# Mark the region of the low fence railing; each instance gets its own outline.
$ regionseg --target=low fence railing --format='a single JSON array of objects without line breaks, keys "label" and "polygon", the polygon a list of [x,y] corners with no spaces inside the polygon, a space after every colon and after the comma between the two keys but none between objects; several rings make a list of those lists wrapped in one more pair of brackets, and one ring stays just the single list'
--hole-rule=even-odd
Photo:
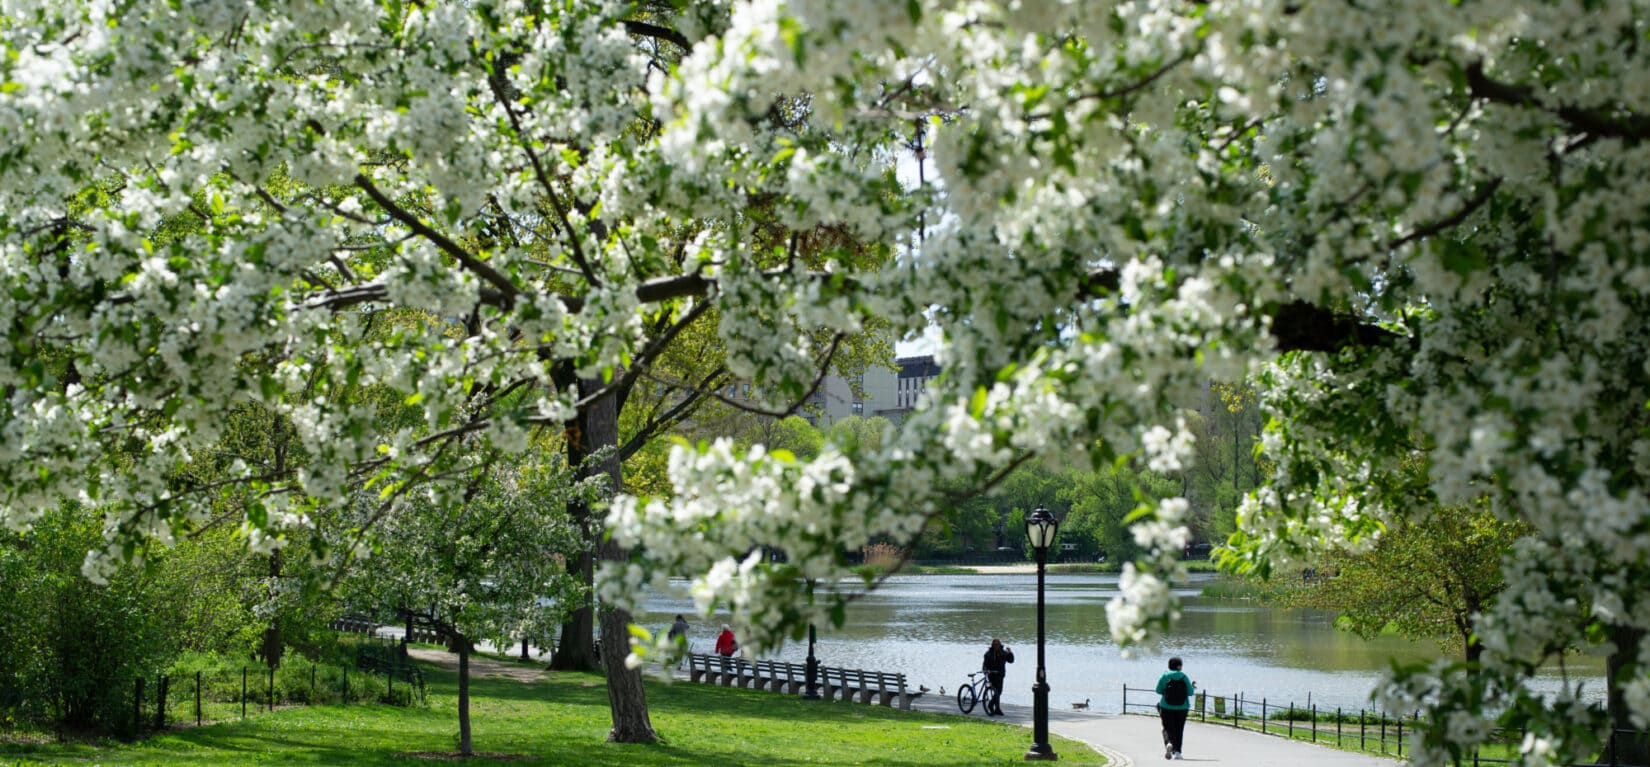
[{"label": "low fence railing", "polygon": [[[1292,702],[1287,705],[1273,704],[1264,696],[1256,700],[1239,693],[1235,695],[1214,695],[1200,690],[1195,696],[1189,718],[1196,721],[1224,723],[1282,737],[1298,738],[1381,755],[1403,758],[1405,750],[1404,737],[1415,730],[1415,716],[1408,718],[1393,716],[1374,710],[1360,708],[1355,713],[1340,707],[1321,710],[1315,703],[1301,708]],[[1158,696],[1155,690],[1123,685],[1123,713],[1155,713]],[[1134,701],[1130,701],[1130,693],[1135,693]]]},{"label": "low fence railing", "polygon": [[132,692],[132,730],[138,733],[165,729],[176,724],[202,724],[242,718],[279,707],[360,703],[383,703],[393,705],[423,705],[428,697],[422,670],[409,663],[369,652],[358,654],[354,664],[329,664],[304,661],[284,663],[280,668],[244,665],[238,668],[221,667],[135,679]]},{"label": "low fence railing", "polygon": [[[1227,725],[1272,735],[1398,758],[1405,757],[1405,738],[1415,733],[1419,715],[1396,716],[1372,709],[1321,708],[1314,703],[1299,707],[1292,701],[1285,705],[1271,703],[1265,695],[1257,699],[1243,695],[1216,695],[1201,691],[1196,693],[1188,719]],[[1576,764],[1571,767],[1650,767],[1643,760],[1631,760],[1627,755],[1641,752],[1647,732],[1615,729],[1595,761]],[[1458,765],[1495,765],[1515,762],[1526,733],[1522,730],[1496,729],[1485,745],[1457,761]],[[1123,713],[1155,713],[1159,697],[1154,689],[1123,686]]]}]

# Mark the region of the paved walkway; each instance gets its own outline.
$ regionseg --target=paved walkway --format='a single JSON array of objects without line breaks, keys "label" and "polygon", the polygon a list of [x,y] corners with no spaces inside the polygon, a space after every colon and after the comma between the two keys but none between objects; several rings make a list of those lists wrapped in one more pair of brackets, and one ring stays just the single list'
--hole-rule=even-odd
[{"label": "paved walkway", "polygon": [[[1240,765],[1244,767],[1398,767],[1401,763],[1394,759],[1354,753],[1239,729],[1193,721],[1186,725],[1184,759],[1186,763]],[[1118,767],[1142,766],[1163,763],[1163,748],[1158,721],[1153,717],[1053,709],[1051,700],[1049,722],[1052,733],[1083,742],[1106,756]],[[917,700],[915,707],[925,711],[961,715],[953,701],[929,694]],[[1031,728],[1032,710],[1029,706],[1004,705],[1004,714],[998,720]],[[981,716],[982,708],[976,708],[973,716]]]}]

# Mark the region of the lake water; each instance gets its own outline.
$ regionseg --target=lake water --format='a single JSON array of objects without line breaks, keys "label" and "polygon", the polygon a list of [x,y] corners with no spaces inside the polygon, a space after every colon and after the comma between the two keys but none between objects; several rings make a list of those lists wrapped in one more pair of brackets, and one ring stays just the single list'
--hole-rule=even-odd
[{"label": "lake water", "polygon": [[[1368,641],[1333,628],[1334,614],[1202,599],[1201,586],[1215,576],[1198,576],[1178,592],[1183,600],[1183,617],[1156,652],[1125,660],[1109,637],[1103,605],[1117,593],[1117,575],[1046,575],[1046,658],[1053,709],[1090,698],[1096,711],[1120,711],[1123,686],[1152,687],[1170,655],[1182,656],[1187,674],[1208,693],[1304,705],[1310,700],[1322,707],[1369,708],[1369,696],[1381,673],[1395,660],[1405,662],[1437,658],[1436,645],[1386,637]],[[1017,661],[1009,667],[1003,698],[1009,703],[1029,705],[1036,664],[1036,575],[898,575],[850,607],[844,628],[819,627],[816,655],[824,665],[904,672],[911,683],[952,693],[976,669],[993,636],[1014,650]],[[719,627],[693,620],[691,599],[655,595],[635,620],[655,630],[664,630],[675,613],[688,614],[694,625],[689,638],[696,651],[709,652]],[[1586,689],[1603,696],[1603,664],[1590,657],[1569,662],[1570,680],[1587,679]],[[806,655],[806,641],[785,647],[770,656],[800,662]],[[1554,686],[1561,682],[1556,669],[1537,686]]]}]

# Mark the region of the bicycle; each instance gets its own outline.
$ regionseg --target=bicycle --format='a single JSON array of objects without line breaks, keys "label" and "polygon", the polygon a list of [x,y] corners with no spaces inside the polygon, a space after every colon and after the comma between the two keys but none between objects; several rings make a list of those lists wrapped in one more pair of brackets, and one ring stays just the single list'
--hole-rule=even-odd
[{"label": "bicycle", "polygon": [[989,683],[989,675],[984,670],[970,673],[968,677],[968,682],[959,687],[957,695],[957,704],[962,713],[966,714],[971,713],[977,702],[983,702],[988,715],[994,712],[1000,712],[1000,694],[995,694]]}]

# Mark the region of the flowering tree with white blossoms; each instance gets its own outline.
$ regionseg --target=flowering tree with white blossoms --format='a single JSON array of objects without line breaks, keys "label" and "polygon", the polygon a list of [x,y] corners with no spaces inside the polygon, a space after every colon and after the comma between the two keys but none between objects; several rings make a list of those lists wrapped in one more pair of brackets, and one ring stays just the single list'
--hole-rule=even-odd
[{"label": "flowering tree with white blossoms", "polygon": [[[0,379],[3,383],[0,519],[18,528],[67,496],[108,510],[110,549],[87,560],[95,576],[138,540],[167,538],[206,514],[213,488],[167,482],[214,434],[222,409],[247,399],[287,414],[311,460],[287,476],[228,476],[263,492],[248,535],[268,547],[316,506],[369,482],[392,507],[415,487],[439,493],[478,456],[526,449],[529,429],[558,426],[641,370],[674,333],[714,306],[730,372],[794,401],[815,368],[809,332],[853,333],[874,319],[904,331],[939,325],[946,376],[896,438],[878,446],[830,444],[813,460],[719,443],[673,453],[674,499],[617,499],[607,518],[613,557],[603,597],[617,607],[672,573],[690,574],[701,608],[732,606],[748,644],[768,646],[842,607],[841,554],[880,536],[909,541],[958,482],[985,487],[1032,457],[1130,458],[1155,471],[1182,469],[1195,451],[1176,409],[1206,383],[1261,374],[1277,425],[1265,443],[1276,472],[1245,506],[1232,563],[1283,566],[1331,549],[1364,546],[1415,508],[1399,467],[1421,461],[1426,495],[1439,504],[1490,494],[1495,512],[1535,531],[1504,567],[1508,592],[1478,620],[1481,673],[1442,665],[1389,684],[1385,703],[1429,714],[1416,761],[1436,764],[1482,740],[1494,718],[1529,726],[1525,763],[1563,762],[1594,747],[1610,727],[1650,727],[1650,506],[1647,158],[1649,79],[1643,2],[1600,0],[1345,3],[1283,0],[998,3],[734,0],[671,8],[618,3],[240,4],[5,3],[0,84]],[[1120,643],[1146,643],[1178,610],[1169,588],[1186,503],[1167,498],[1147,509],[1134,537],[1154,553],[1129,570],[1107,616]],[[861,242],[917,245],[892,269],[810,268],[755,234],[757,207],[790,232],[839,227]],[[1552,655],[1589,642],[1611,645],[1609,722],[1574,690],[1543,703],[1516,684]],[[334,393],[361,384],[399,393],[426,416],[417,427],[380,429],[370,409]],[[429,315],[383,341],[357,342],[385,306]],[[119,477],[99,473],[100,450],[118,438],[146,457]],[[902,190],[890,167],[911,146],[930,184]],[[205,231],[174,239],[152,236],[163,221],[194,214]]]},{"label": "flowering tree with white blossoms", "polygon": [[[526,625],[539,631],[556,624],[584,587],[559,562],[584,544],[565,512],[574,493],[594,495],[602,489],[599,481],[573,482],[566,466],[554,459],[541,464],[527,462],[507,468],[481,467],[469,479],[463,503],[434,504],[417,497],[395,515],[379,522],[382,543],[370,558],[355,560],[342,585],[351,601],[375,601],[384,607],[409,611],[433,626],[441,640],[458,654],[458,752],[464,756],[474,755],[470,710],[470,658],[477,640],[491,640],[496,648],[506,648]],[[372,514],[377,504],[369,495],[357,509],[361,517]]]},{"label": "flowering tree with white blossoms", "polygon": [[[648,73],[666,71],[726,10],[677,15],[680,30],[657,25],[659,9],[635,3],[560,5],[345,3],[321,6],[95,4],[9,3],[0,8],[7,62],[0,66],[3,272],[11,290],[4,302],[5,462],[2,521],[19,530],[66,496],[105,510],[108,546],[87,556],[86,574],[100,579],[147,542],[163,543],[218,519],[226,491],[254,548],[276,551],[321,508],[374,492],[365,531],[417,501],[432,508],[464,505],[468,478],[500,457],[528,451],[535,431],[559,429],[578,476],[616,475],[617,459],[681,416],[702,392],[739,375],[786,404],[802,397],[821,364],[861,322],[839,282],[817,267],[835,255],[850,268],[878,250],[849,242],[847,223],[775,207],[788,181],[781,177],[709,190],[686,188],[661,140]],[[626,397],[675,339],[706,318],[715,318],[730,362],[677,393],[678,402],[619,444],[615,426]],[[270,468],[239,461],[208,474],[187,471],[222,442],[226,413],[245,404],[267,409],[293,437],[293,459]],[[795,98],[753,127],[777,146],[829,148],[833,164],[864,175],[850,192],[872,209],[900,206],[891,174],[799,120]],[[625,643],[607,642],[616,740],[652,739],[638,676],[622,671]],[[139,457],[129,471],[106,471],[113,447]],[[625,614],[605,611],[604,632],[625,637]],[[602,555],[624,556],[611,541]]]}]

